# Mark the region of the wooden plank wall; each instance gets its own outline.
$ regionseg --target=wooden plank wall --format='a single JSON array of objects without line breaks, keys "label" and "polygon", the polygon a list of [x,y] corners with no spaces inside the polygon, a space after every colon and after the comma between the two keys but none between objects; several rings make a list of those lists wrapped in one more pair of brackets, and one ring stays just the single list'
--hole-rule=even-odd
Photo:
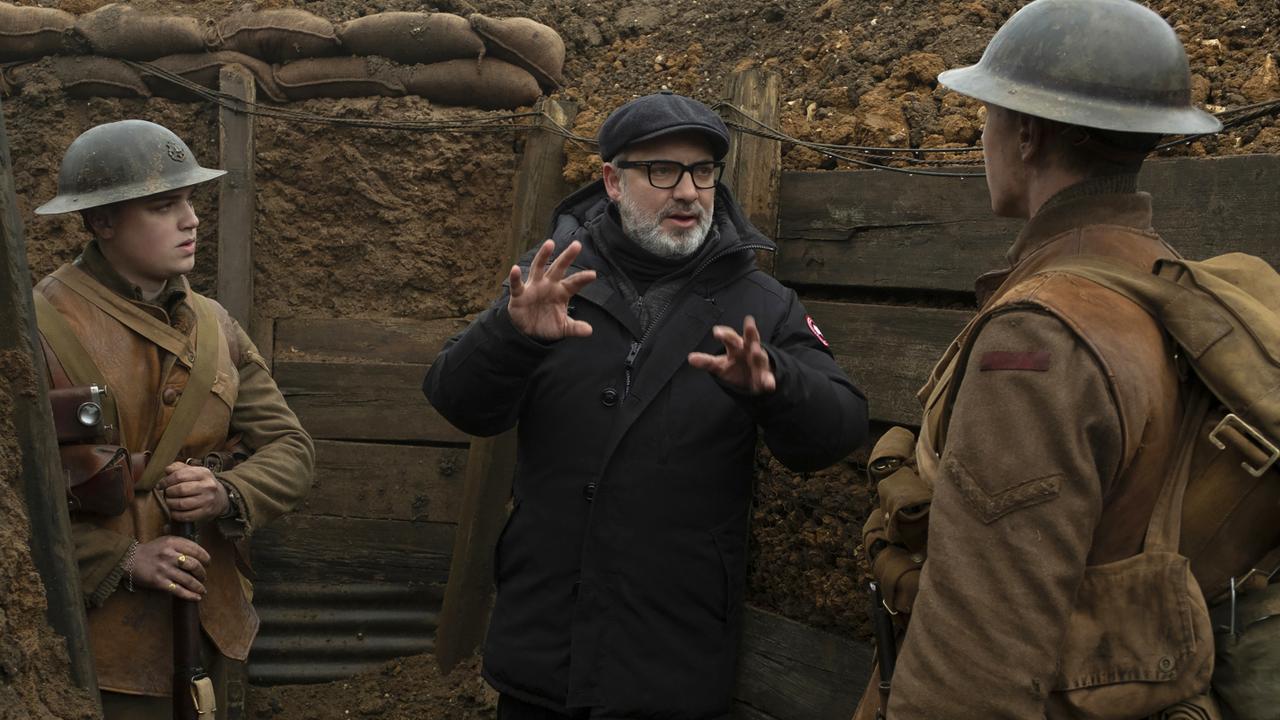
[{"label": "wooden plank wall", "polygon": [[[868,393],[872,418],[885,423],[918,424],[920,408],[914,396],[936,359],[973,311],[953,307],[972,300],[973,280],[983,272],[1007,265],[1005,254],[1023,223],[993,216],[985,180],[930,177],[873,170],[842,172],[788,172],[782,177],[777,277],[807,295],[825,299],[805,301],[845,368]],[[1280,155],[1158,160],[1146,163],[1138,186],[1154,195],[1154,228],[1186,257],[1202,258],[1230,251],[1249,252],[1280,263]],[[870,296],[909,299],[912,304],[864,304],[827,301],[842,296],[857,298]]]},{"label": "wooden plank wall", "polygon": [[250,659],[250,676],[258,683],[322,681],[349,675],[396,656],[430,651],[449,570],[461,500],[468,440],[433,411],[419,390],[424,375],[445,341],[465,326],[465,320],[325,319],[278,319],[270,348],[277,384],[316,443],[316,473],[312,490],[299,509],[268,527],[254,539],[254,561],[263,631]]}]

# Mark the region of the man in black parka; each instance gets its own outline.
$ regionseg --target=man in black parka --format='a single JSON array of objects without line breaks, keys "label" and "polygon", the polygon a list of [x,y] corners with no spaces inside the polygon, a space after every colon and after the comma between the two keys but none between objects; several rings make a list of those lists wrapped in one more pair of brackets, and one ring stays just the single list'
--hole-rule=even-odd
[{"label": "man in black parka", "polygon": [[425,378],[424,391],[435,408],[467,433],[488,437],[518,425],[518,455],[512,513],[495,549],[496,602],[484,650],[484,676],[500,692],[499,719],[556,718],[708,720],[729,715],[738,652],[757,429],[776,458],[795,471],[815,471],[841,459],[863,442],[867,434],[866,401],[833,360],[824,338],[793,292],[756,267],[755,251],[776,249],[748,220],[719,179],[728,145],[727,127],[709,107],[683,96],[663,93],[636,99],[613,112],[599,132],[604,178],[565,199],[555,213],[552,238],[512,269],[499,301],[444,347]]}]

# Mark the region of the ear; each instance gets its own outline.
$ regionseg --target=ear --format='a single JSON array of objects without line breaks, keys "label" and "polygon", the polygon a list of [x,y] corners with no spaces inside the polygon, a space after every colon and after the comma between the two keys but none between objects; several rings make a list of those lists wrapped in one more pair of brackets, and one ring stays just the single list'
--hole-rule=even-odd
[{"label": "ear", "polygon": [[97,239],[104,240],[111,240],[114,236],[114,225],[115,213],[109,207],[97,207],[85,211],[84,224]]},{"label": "ear", "polygon": [[622,183],[621,172],[609,163],[604,163],[602,167],[602,173],[606,191],[610,199],[615,202],[619,201],[622,194]]},{"label": "ear", "polygon": [[1018,113],[1018,135],[1020,159],[1026,164],[1043,158],[1047,151],[1048,127],[1043,119],[1023,113]]}]

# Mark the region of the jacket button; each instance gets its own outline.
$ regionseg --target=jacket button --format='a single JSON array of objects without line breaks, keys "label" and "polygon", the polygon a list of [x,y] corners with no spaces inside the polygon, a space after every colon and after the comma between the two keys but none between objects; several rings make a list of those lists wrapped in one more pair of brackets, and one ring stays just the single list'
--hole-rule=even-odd
[{"label": "jacket button", "polygon": [[604,407],[613,407],[617,404],[618,394],[614,388],[610,387],[605,389],[601,392],[601,402]]},{"label": "jacket button", "polygon": [[594,482],[590,482],[584,486],[583,493],[584,497],[588,502],[592,502],[596,494],[597,484]]},{"label": "jacket button", "polygon": [[162,394],[162,399],[165,405],[171,406],[175,404],[180,394],[177,389],[171,387],[165,389]]},{"label": "jacket button", "polygon": [[1169,672],[1174,668],[1175,662],[1171,657],[1165,656],[1160,658],[1158,663],[1159,669],[1163,672]]}]

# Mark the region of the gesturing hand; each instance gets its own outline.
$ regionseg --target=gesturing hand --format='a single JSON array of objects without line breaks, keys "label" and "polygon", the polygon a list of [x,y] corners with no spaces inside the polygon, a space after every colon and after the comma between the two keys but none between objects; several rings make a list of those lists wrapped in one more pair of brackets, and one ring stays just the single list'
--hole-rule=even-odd
[{"label": "gesturing hand", "polygon": [[210,562],[210,557],[205,549],[193,541],[181,537],[165,535],[137,546],[131,571],[132,582],[136,585],[170,593],[184,600],[195,601],[201,600],[206,591],[202,582],[206,576],[205,566]]},{"label": "gesturing hand", "polygon": [[717,326],[713,328],[713,336],[725,346],[725,353],[721,355],[694,352],[689,354],[688,361],[692,366],[709,372],[725,383],[749,395],[767,394],[775,390],[776,382],[768,354],[761,345],[759,332],[753,317],[747,316],[744,321],[742,336],[728,326]]},{"label": "gesturing hand", "polygon": [[565,273],[581,250],[581,244],[575,241],[548,266],[548,261],[554,248],[554,242],[548,239],[536,253],[530,266],[528,282],[523,281],[519,266],[513,266],[509,275],[510,294],[508,313],[515,328],[526,336],[543,341],[557,340],[566,337],[585,337],[591,335],[593,329],[588,322],[571,319],[568,314],[568,301],[578,292],[596,278],[596,271],[580,271],[566,278]]},{"label": "gesturing hand", "polygon": [[180,522],[200,522],[218,517],[228,510],[230,502],[226,489],[206,467],[175,462],[165,467],[166,474],[155,486],[161,493],[173,520]]}]

